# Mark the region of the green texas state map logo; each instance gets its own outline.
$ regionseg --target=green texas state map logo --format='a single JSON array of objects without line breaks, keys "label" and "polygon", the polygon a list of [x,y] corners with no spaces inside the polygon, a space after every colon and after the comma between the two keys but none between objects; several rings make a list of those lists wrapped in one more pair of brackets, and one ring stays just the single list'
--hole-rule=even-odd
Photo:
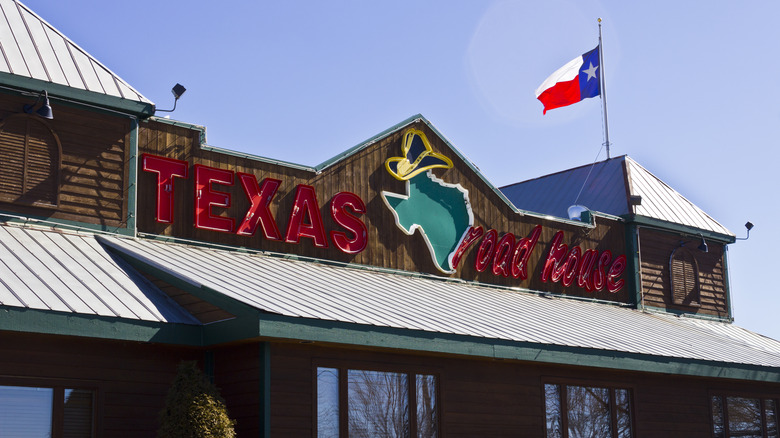
[{"label": "green texas state map logo", "polygon": [[406,182],[406,195],[382,191],[382,198],[394,216],[398,227],[408,235],[414,234],[415,230],[419,230],[427,245],[433,261],[442,273],[453,274],[457,268],[453,264],[453,257],[474,221],[472,209],[468,197],[468,191],[458,184],[449,184],[438,178],[431,171],[435,168],[453,168],[453,163],[449,158],[433,151],[425,134],[421,130],[411,129],[403,133],[402,156],[389,158],[385,163],[386,170],[397,179]]}]

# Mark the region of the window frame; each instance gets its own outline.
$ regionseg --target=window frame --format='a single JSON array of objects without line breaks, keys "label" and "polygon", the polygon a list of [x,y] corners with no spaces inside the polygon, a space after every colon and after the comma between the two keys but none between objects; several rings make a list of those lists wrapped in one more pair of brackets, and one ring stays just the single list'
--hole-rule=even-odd
[{"label": "window frame", "polygon": [[562,438],[568,438],[569,434],[568,429],[568,410],[566,392],[566,386],[608,389],[610,400],[610,422],[613,437],[617,438],[618,430],[618,418],[616,406],[616,390],[624,390],[628,392],[629,400],[629,408],[628,413],[630,421],[630,435],[632,438],[636,437],[636,410],[634,392],[635,394],[635,385],[627,382],[620,382],[586,379],[586,380],[562,378],[549,378],[543,377],[541,381],[542,395],[542,401],[541,406],[543,422],[543,436],[547,437],[547,410],[546,385],[559,385],[559,398],[558,402],[560,407]]},{"label": "window frame", "polygon": [[76,390],[86,390],[92,392],[92,437],[97,437],[102,436],[102,397],[100,389],[92,382],[39,378],[7,378],[0,375],[0,387],[19,387],[53,389],[53,401],[51,413],[52,428],[50,438],[62,438],[64,431],[65,390],[69,389]]},{"label": "window frame", "polygon": [[715,419],[713,415],[713,399],[720,396],[723,419],[723,431],[722,438],[730,438],[729,421],[728,398],[757,399],[759,402],[761,417],[761,433],[763,437],[768,437],[766,411],[766,400],[773,400],[775,405],[775,418],[780,432],[780,394],[771,393],[767,393],[723,391],[708,391],[708,402],[710,422],[710,430],[711,436],[716,437],[715,424]]},{"label": "window frame", "polygon": [[381,363],[314,359],[312,365],[312,438],[318,438],[318,368],[332,368],[338,370],[338,393],[339,437],[349,437],[349,420],[348,415],[349,411],[348,374],[349,370],[380,372],[403,374],[407,375],[407,387],[410,433],[411,438],[417,438],[417,375],[435,376],[434,396],[436,401],[436,428],[440,437],[442,436],[441,419],[443,411],[441,393],[441,374],[439,369],[430,367],[423,367],[400,364],[391,364]]}]

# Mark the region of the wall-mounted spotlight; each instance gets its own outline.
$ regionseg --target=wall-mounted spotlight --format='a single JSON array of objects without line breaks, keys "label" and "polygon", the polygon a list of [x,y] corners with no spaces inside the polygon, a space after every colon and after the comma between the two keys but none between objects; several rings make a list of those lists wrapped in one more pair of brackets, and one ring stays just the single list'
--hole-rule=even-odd
[{"label": "wall-mounted spotlight", "polygon": [[174,105],[172,109],[168,110],[155,110],[155,112],[172,112],[176,109],[176,105],[178,101],[179,98],[183,95],[186,90],[186,88],[180,84],[177,83],[172,89],[171,91],[175,98]]},{"label": "wall-mounted spotlight", "polygon": [[708,246],[703,236],[704,235],[700,235],[701,239],[701,241],[700,245],[696,248],[702,252],[707,253],[708,251]]},{"label": "wall-mounted spotlight", "polygon": [[754,226],[749,220],[745,225],[746,231],[747,229],[747,234],[745,238],[737,238],[734,240],[748,240],[749,238],[749,234],[751,230]]},{"label": "wall-mounted spotlight", "polygon": [[[53,119],[52,109],[50,105],[48,95],[46,90],[42,90],[38,95],[36,100],[33,104],[29,105],[24,105],[23,109],[25,113],[32,114],[34,113],[41,117],[48,119]],[[37,110],[35,109],[38,105],[43,97],[43,102]]]}]

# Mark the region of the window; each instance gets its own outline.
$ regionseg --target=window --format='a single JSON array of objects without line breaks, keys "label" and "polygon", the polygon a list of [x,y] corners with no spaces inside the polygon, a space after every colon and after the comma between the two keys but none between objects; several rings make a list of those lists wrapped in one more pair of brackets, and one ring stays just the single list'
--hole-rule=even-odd
[{"label": "window", "polygon": [[629,389],[569,385],[561,384],[545,384],[546,438],[600,438],[604,437],[625,438],[632,437],[631,395]]},{"label": "window", "polygon": [[780,437],[778,430],[778,420],[777,399],[750,398],[731,396],[714,395],[711,399],[713,426],[713,437],[720,438],[738,437],[761,438],[767,437],[774,438]]},{"label": "window", "polygon": [[59,175],[61,160],[61,145],[55,133],[41,119],[25,114],[14,114],[0,122],[0,201],[15,202],[39,206],[56,207],[59,203]]},{"label": "window", "polygon": [[8,386],[0,386],[0,437],[33,438],[89,438],[94,436],[93,417],[94,394],[92,390],[42,387]]},{"label": "window", "polygon": [[317,436],[321,438],[332,438],[342,436],[353,438],[438,438],[438,415],[437,378],[432,375],[370,370],[318,367],[317,372]]}]

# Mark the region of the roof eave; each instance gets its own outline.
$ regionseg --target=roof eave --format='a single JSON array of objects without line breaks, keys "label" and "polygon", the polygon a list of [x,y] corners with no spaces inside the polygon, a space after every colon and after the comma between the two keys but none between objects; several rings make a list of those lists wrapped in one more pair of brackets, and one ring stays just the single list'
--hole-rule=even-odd
[{"label": "roof eave", "polygon": [[543,344],[394,328],[285,316],[274,314],[265,314],[260,317],[260,336],[265,338],[290,339],[347,345],[419,351],[449,355],[454,355],[566,365],[576,364],[580,366],[611,369],[626,371],[656,373],[727,379],[775,382],[780,378],[780,368],[766,366],[710,361],[577,347]]},{"label": "roof eave", "polygon": [[677,223],[670,222],[646,216],[631,214],[621,216],[626,222],[649,227],[660,229],[667,231],[680,233],[693,236],[702,236],[707,239],[714,240],[726,244],[734,243],[737,239],[734,235],[715,232],[710,230],[706,230]]},{"label": "roof eave", "polygon": [[76,88],[4,72],[0,72],[0,88],[22,92],[37,93],[45,89],[51,99],[84,105],[113,112],[117,112],[141,118],[147,118],[154,115],[155,107],[153,103],[142,102]]}]

